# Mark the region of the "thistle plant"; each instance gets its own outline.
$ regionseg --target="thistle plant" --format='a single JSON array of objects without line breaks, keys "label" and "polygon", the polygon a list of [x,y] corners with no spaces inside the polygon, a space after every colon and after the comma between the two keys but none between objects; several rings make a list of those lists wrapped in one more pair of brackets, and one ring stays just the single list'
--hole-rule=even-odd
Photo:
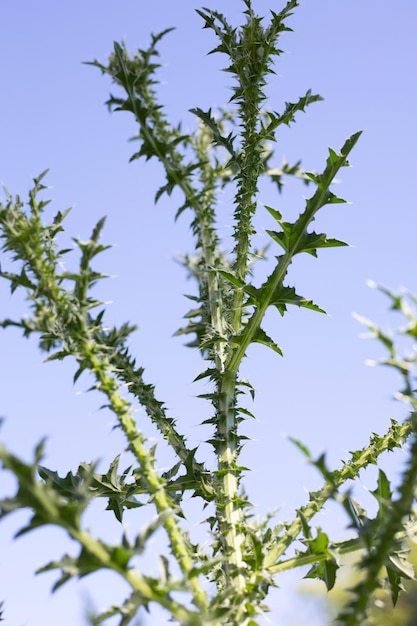
[{"label": "thistle plant", "polygon": [[[189,134],[169,121],[157,96],[159,46],[169,30],[152,36],[149,47],[131,55],[124,44],[116,43],[107,63],[89,62],[110,78],[116,91],[106,102],[111,111],[127,112],[137,122],[137,150],[131,159],[159,160],[165,177],[154,199],[177,191],[182,199],[174,218],[189,219],[195,250],[182,261],[195,286],[185,325],[176,332],[189,338],[188,346],[200,352],[202,366],[195,380],[207,382],[208,392],[198,397],[210,406],[211,459],[202,458],[198,449],[190,447],[182,431],[181,419],[173,418],[131,353],[127,340],[136,327],[129,323],[110,329],[106,323],[106,305],[93,296],[94,285],[106,276],[95,268],[96,257],[109,247],[101,242],[104,218],[95,225],[88,240],[73,239],[80,260],[76,269],[67,269],[64,261],[70,249],[60,247],[59,238],[68,211],[59,211],[50,219],[44,184],[46,171],[35,179],[27,205],[7,192],[0,209],[0,235],[6,260],[0,272],[13,291],[24,291],[31,310],[27,317],[1,320],[1,327],[18,326],[25,337],[36,336],[49,361],[72,357],[77,364],[74,380],[88,372],[126,439],[128,466],[119,471],[120,455],[112,461],[106,474],[97,473],[94,463],[81,462],[77,471],[62,476],[42,464],[44,444],[38,444],[31,464],[17,457],[3,444],[0,448],[2,467],[17,478],[17,492],[0,502],[1,518],[19,509],[31,509],[32,517],[18,535],[46,525],[61,526],[80,548],[77,554],[48,563],[38,571],[59,570],[54,590],[70,580],[107,568],[125,580],[131,591],[125,602],[90,617],[91,624],[100,624],[117,615],[121,626],[131,623],[142,608],[151,612],[155,604],[166,610],[167,618],[184,626],[257,626],[267,608],[268,590],[279,583],[279,572],[300,567],[301,575],[322,580],[329,590],[335,583],[342,554],[357,551],[362,576],[336,623],[348,625],[365,624],[371,595],[377,587],[388,583],[395,603],[404,577],[412,576],[406,557],[406,540],[413,527],[414,487],[417,475],[416,406],[413,377],[415,356],[398,357],[395,342],[371,323],[365,322],[390,353],[384,363],[397,369],[405,383],[400,397],[408,402],[412,411],[402,424],[393,421],[385,434],[375,434],[336,469],[328,468],[324,456],[314,459],[304,442],[293,441],[322,475],[323,483],[296,512],[292,520],[275,520],[272,515],[255,522],[239,453],[246,440],[241,422],[254,417],[245,398],[256,392],[240,370],[251,343],[260,343],[282,357],[281,346],[263,329],[266,313],[275,309],[277,322],[295,306],[324,314],[322,308],[290,285],[291,265],[296,256],[326,254],[326,248],[346,246],[345,242],[311,229],[316,215],[323,207],[345,202],[331,190],[337,174],[345,167],[361,132],[355,132],[337,149],[330,149],[321,173],[304,171],[299,163],[275,166],[275,143],[281,129],[293,123],[299,113],[322,98],[309,90],[280,112],[269,107],[265,89],[280,53],[279,40],[299,2],[290,0],[283,9],[264,18],[255,13],[250,0],[243,0],[243,23],[235,28],[220,11],[198,9],[204,28],[210,30],[217,41],[212,53],[221,54],[232,81],[232,97],[223,109],[192,107],[197,129]],[[409,439],[408,460],[399,487],[393,492],[388,478],[381,468],[375,495],[379,510],[372,519],[353,497],[351,486],[367,466],[377,464],[382,453],[403,447]],[[149,510],[148,525],[130,536],[122,530],[120,543],[112,546],[92,534],[83,524],[83,513],[95,498],[106,498],[108,511],[121,523],[126,509]],[[286,177],[299,178],[310,194],[292,222],[277,208],[261,204],[260,181],[271,180],[280,194]],[[313,521],[329,500],[336,500],[345,511],[351,533],[347,540],[331,540]],[[143,553],[156,530],[165,532],[170,554],[160,554],[161,576],[144,574],[134,558]],[[150,443],[134,417],[139,404],[177,459],[169,470],[159,470],[158,448]],[[268,251],[256,249],[255,216],[262,212],[273,220],[274,228],[267,230],[271,272],[260,280],[257,263]],[[203,505],[206,536],[195,543],[187,527],[185,501],[192,495]],[[219,197],[227,188],[233,193],[231,241],[219,237]],[[417,317],[406,298],[386,291],[395,309],[401,310],[409,322],[404,334],[416,339]]]}]

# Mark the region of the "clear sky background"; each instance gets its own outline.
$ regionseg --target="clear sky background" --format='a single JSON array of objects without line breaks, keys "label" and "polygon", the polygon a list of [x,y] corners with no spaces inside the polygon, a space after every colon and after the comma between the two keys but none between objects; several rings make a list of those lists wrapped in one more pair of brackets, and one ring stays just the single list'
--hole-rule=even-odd
[{"label": "clear sky background", "polygon": [[[287,519],[321,481],[286,437],[298,437],[318,455],[327,450],[329,463],[336,467],[349,451],[366,445],[370,431],[385,432],[391,416],[401,418],[406,410],[391,400],[399,382],[389,370],[365,368],[364,360],[382,355],[379,346],[360,339],[361,328],[351,315],[354,310],[389,327],[397,319],[387,315],[385,298],[365,285],[368,278],[396,289],[403,285],[417,292],[415,235],[417,226],[415,193],[417,132],[415,118],[417,49],[417,5],[415,0],[400,0],[394,4],[377,0],[306,0],[289,21],[295,33],[285,33],[279,44],[287,54],[278,60],[277,73],[269,90],[271,108],[281,111],[286,100],[294,102],[309,88],[326,98],[299,115],[295,127],[283,131],[276,147],[277,163],[301,159],[306,170],[322,170],[329,146],[339,150],[347,136],[360,129],[365,130],[350,159],[353,168],[341,170],[337,193],[352,203],[324,208],[316,226],[353,247],[329,250],[295,264],[288,281],[327,310],[328,316],[294,309],[282,320],[278,315],[268,318],[269,330],[284,350],[285,360],[261,347],[251,348],[244,368],[258,392],[254,408],[258,420],[244,426],[254,441],[247,444],[241,461],[252,468],[246,487],[259,515],[279,508],[278,518]],[[226,61],[219,55],[205,55],[217,44],[196,13],[198,1],[88,0],[68,2],[15,0],[1,3],[0,179],[11,193],[26,197],[32,178],[48,167],[49,196],[53,198],[52,212],[74,206],[67,222],[68,236],[88,237],[94,224],[102,215],[108,215],[103,241],[115,244],[95,265],[113,276],[97,290],[102,299],[111,301],[107,318],[111,323],[136,322],[140,326],[130,345],[155,387],[193,446],[204,440],[209,431],[197,425],[209,415],[192,381],[202,368],[196,354],[183,346],[182,338],[172,338],[190,304],[181,295],[194,289],[175,260],[179,253],[192,251],[187,213],[174,225],[177,195],[154,206],[154,192],[164,181],[157,163],[127,163],[136,146],[127,142],[137,129],[129,114],[109,114],[104,104],[111,88],[108,79],[82,61],[106,60],[114,41],[124,39],[131,50],[148,45],[150,33],[177,26],[161,45],[160,97],[173,124],[182,120],[186,131],[196,124],[188,109],[222,106],[229,98],[230,75],[219,71]],[[13,330],[0,333],[0,412],[6,419],[1,435],[11,449],[30,460],[36,442],[47,436],[47,466],[62,473],[76,469],[79,462],[101,459],[103,470],[124,445],[119,433],[112,432],[112,417],[99,409],[101,397],[87,393],[87,378],[72,386],[73,362],[43,364],[35,341],[26,342]],[[92,596],[98,609],[123,598],[125,590],[110,573],[77,583],[71,582],[51,597],[50,590],[57,574],[33,575],[33,570],[75,548],[57,529],[36,531],[14,542],[11,536],[27,516],[17,513],[0,524],[0,599],[6,602],[6,623],[16,626],[80,625],[87,595]],[[272,598],[271,624],[323,624],[323,620],[293,602],[294,578],[290,578]],[[266,188],[259,198],[289,216],[303,208],[303,195],[310,191],[300,184],[278,197]],[[25,304],[0,283],[1,318],[24,314]],[[111,522],[101,522],[99,503],[86,522],[109,541],[117,541],[121,529]],[[331,507],[319,522],[332,531],[334,539],[343,537],[347,520]],[[239,23],[243,2],[207,0],[202,5],[223,11],[234,23]],[[261,14],[282,8],[282,1],[254,0],[254,8]],[[228,234],[230,197],[224,196],[221,233]],[[14,482],[0,473],[0,495],[10,493]],[[271,225],[263,212],[257,222],[260,234]],[[167,623],[159,612],[143,624]],[[138,520],[128,516],[127,522],[133,533]],[[390,464],[396,474],[402,456]],[[151,557],[143,566],[155,568]]]}]

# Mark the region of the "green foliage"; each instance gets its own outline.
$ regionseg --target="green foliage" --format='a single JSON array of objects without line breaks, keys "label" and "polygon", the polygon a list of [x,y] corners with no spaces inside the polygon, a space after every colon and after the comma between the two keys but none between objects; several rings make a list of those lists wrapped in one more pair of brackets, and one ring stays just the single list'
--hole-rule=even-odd
[{"label": "green foliage", "polygon": [[[361,554],[361,578],[336,623],[364,625],[372,593],[386,581],[395,603],[405,578],[413,576],[403,550],[408,520],[413,518],[414,487],[417,477],[416,402],[413,377],[416,356],[399,357],[395,342],[370,322],[364,322],[390,353],[384,364],[399,370],[405,384],[400,397],[411,405],[411,415],[401,424],[393,421],[385,434],[373,434],[367,446],[354,452],[336,469],[329,469],[324,454],[315,460],[304,443],[293,441],[320,473],[323,483],[295,513],[294,519],[274,524],[271,517],[255,522],[244,486],[245,470],[238,459],[245,440],[239,425],[252,415],[240,396],[255,394],[252,385],[239,374],[250,344],[259,342],[282,356],[281,346],[263,328],[266,312],[275,309],[284,317],[290,304],[324,314],[323,309],[286,282],[294,257],[304,253],[316,258],[320,250],[347,245],[342,241],[310,229],[321,208],[345,202],[330,190],[340,169],[349,165],[348,158],[361,133],[351,135],[338,151],[331,148],[321,173],[304,172],[299,163],[271,167],[275,157],[273,145],[281,128],[294,122],[297,114],[322,98],[308,91],[295,103],[286,103],[283,113],[265,108],[265,87],[272,72],[274,58],[279,56],[278,40],[298,2],[290,0],[278,14],[271,10],[268,23],[253,11],[250,0],[244,0],[243,25],[234,28],[221,13],[206,8],[196,12],[218,40],[212,52],[224,55],[234,83],[229,106],[216,112],[193,107],[198,129],[187,135],[169,122],[156,96],[158,46],[168,30],[152,37],[150,47],[131,56],[123,45],[116,43],[108,64],[91,63],[111,78],[118,92],[106,102],[112,111],[127,111],[137,121],[139,149],[131,158],[158,159],[166,176],[154,199],[178,189],[184,198],[175,215],[189,214],[196,256],[184,258],[184,266],[197,285],[185,325],[176,334],[193,336],[188,345],[197,349],[202,357],[202,370],[195,380],[206,379],[211,389],[199,397],[211,404],[211,448],[216,467],[199,459],[199,450],[189,447],[179,425],[171,416],[131,354],[126,340],[136,328],[128,323],[109,329],[105,323],[105,305],[91,295],[91,288],[106,276],[93,268],[97,256],[109,247],[100,243],[105,220],[99,220],[88,240],[73,239],[79,257],[78,268],[70,273],[60,263],[68,249],[60,249],[57,242],[67,212],[58,212],[50,223],[43,197],[45,172],[35,179],[27,206],[6,192],[6,202],[0,205],[0,234],[3,250],[10,255],[12,269],[0,272],[12,291],[24,291],[31,313],[22,319],[4,319],[0,325],[20,327],[25,337],[36,336],[48,360],[72,357],[77,365],[74,380],[88,371],[122,431],[132,460],[130,466],[119,472],[119,454],[102,475],[92,463],[81,463],[76,472],[63,476],[41,465],[43,445],[37,446],[33,462],[28,464],[1,445],[0,454],[3,469],[12,472],[18,485],[15,495],[0,501],[0,518],[20,509],[31,509],[32,517],[18,535],[47,524],[62,527],[79,547],[78,556],[65,555],[38,570],[61,572],[54,588],[106,568],[123,578],[132,590],[125,602],[91,618],[95,625],[119,615],[121,626],[132,622],[141,607],[151,611],[155,602],[177,623],[187,626],[257,626],[270,588],[276,585],[282,570],[308,566],[306,578],[318,578],[331,590],[337,579],[341,555],[355,551]],[[126,510],[140,508],[149,511],[149,523],[132,539],[123,534],[119,545],[107,545],[83,527],[83,513],[95,498],[106,498],[108,508],[120,523]],[[394,490],[382,469],[373,495],[379,509],[372,519],[354,498],[350,487],[368,465],[377,465],[382,453],[403,447],[409,439],[408,461],[398,488]],[[273,182],[281,192],[285,175],[296,177],[313,189],[294,221],[287,221],[278,209],[258,203],[260,178]],[[265,255],[254,248],[254,215],[262,211],[276,222],[275,230],[267,229],[272,249],[276,248],[269,275],[262,283],[252,269],[256,259]],[[353,536],[342,542],[333,541],[312,521],[330,499],[338,502],[346,514]],[[134,403],[139,403],[175,455],[173,468],[160,472],[156,448],[149,445],[134,417]],[[161,577],[143,575],[134,558],[143,553],[151,536],[162,529],[168,542],[171,556],[160,555]],[[190,494],[202,503],[210,540],[196,546],[189,539],[183,504]],[[228,185],[234,192],[232,245],[225,251],[217,229],[218,194]],[[417,334],[417,316],[405,297],[385,290],[394,309],[402,312],[408,321],[403,333],[414,341]]]}]

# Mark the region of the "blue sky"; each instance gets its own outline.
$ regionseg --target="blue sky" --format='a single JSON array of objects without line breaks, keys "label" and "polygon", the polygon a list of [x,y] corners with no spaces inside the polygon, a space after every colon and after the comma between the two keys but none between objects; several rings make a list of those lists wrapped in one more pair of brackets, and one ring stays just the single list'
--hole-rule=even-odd
[{"label": "blue sky", "polygon": [[[284,101],[294,101],[309,88],[324,97],[324,102],[313,104],[291,129],[283,131],[276,146],[277,162],[302,160],[307,170],[321,170],[329,146],[338,150],[347,136],[362,128],[364,132],[350,159],[353,168],[342,170],[336,192],[351,203],[324,208],[316,223],[329,235],[351,243],[352,247],[325,251],[294,266],[288,281],[327,310],[329,317],[295,309],[282,320],[272,315],[268,327],[285,352],[285,360],[259,347],[251,349],[244,366],[258,392],[254,409],[258,421],[246,425],[247,433],[256,440],[246,445],[243,462],[253,468],[247,482],[250,497],[260,514],[276,508],[283,520],[320,484],[313,469],[307,467],[285,435],[302,439],[317,455],[327,449],[330,464],[337,464],[347,451],[364,446],[371,431],[384,432],[390,417],[401,417],[405,410],[391,400],[399,380],[387,370],[366,368],[363,360],[381,355],[378,345],[359,339],[361,329],[351,315],[354,310],[387,326],[396,322],[386,314],[384,297],[365,285],[368,278],[396,289],[402,285],[417,292],[415,231],[417,226],[415,193],[417,128],[415,120],[417,46],[415,36],[417,5],[413,0],[403,0],[394,5],[373,0],[310,0],[299,7],[289,23],[295,32],[284,34],[280,43],[286,54],[278,60],[277,75],[269,89],[271,108],[281,111]],[[193,9],[201,7],[196,1],[91,0],[67,2],[14,0],[1,5],[0,181],[24,198],[33,178],[47,167],[53,211],[74,207],[67,221],[68,236],[88,237],[99,217],[108,215],[103,240],[115,246],[102,257],[100,268],[113,276],[100,287],[101,298],[109,300],[108,318],[113,324],[129,320],[140,325],[131,345],[146,373],[194,446],[208,434],[197,425],[208,415],[191,382],[201,368],[198,358],[173,335],[189,305],[182,295],[192,290],[175,258],[193,248],[186,214],[174,225],[177,195],[154,206],[153,195],[163,180],[157,163],[127,163],[136,146],[126,140],[136,133],[133,120],[126,114],[109,115],[104,103],[111,89],[108,80],[82,61],[106,60],[114,40],[125,40],[129,49],[147,46],[150,33],[177,26],[161,45],[160,97],[173,124],[181,120],[188,131],[196,124],[188,109],[222,106],[230,97],[228,73],[219,72],[225,61],[220,55],[206,55],[216,44]],[[88,380],[72,385],[73,364],[43,364],[35,342],[25,342],[15,331],[0,334],[1,399],[0,412],[7,419],[1,433],[10,448],[29,459],[36,442],[47,436],[46,465],[63,473],[77,467],[79,460],[103,459],[103,466],[124,446],[107,413],[98,410],[100,397],[86,393]],[[7,623],[28,626],[81,624],[84,598],[89,589],[99,608],[123,594],[110,575],[100,575],[97,582],[72,584],[50,597],[54,575],[33,576],[34,569],[74,548],[57,530],[38,531],[12,543],[11,538],[23,516],[15,515],[0,525],[0,596],[6,600]],[[259,199],[289,215],[302,207],[306,187],[291,187],[279,198],[264,190]],[[290,608],[291,582],[273,597],[272,623],[281,618],[289,625],[304,617]],[[26,305],[0,284],[1,318],[21,315]],[[204,6],[222,11],[237,24],[244,3],[206,0]],[[336,536],[343,536],[345,519],[330,509],[324,521]],[[98,507],[88,521],[113,541],[119,534],[116,525],[101,526]],[[282,8],[282,1],[254,0],[254,8],[261,14]],[[258,221],[260,234],[271,225],[261,212]],[[2,476],[0,494],[6,493],[13,483]],[[221,232],[228,233],[227,198]]]}]

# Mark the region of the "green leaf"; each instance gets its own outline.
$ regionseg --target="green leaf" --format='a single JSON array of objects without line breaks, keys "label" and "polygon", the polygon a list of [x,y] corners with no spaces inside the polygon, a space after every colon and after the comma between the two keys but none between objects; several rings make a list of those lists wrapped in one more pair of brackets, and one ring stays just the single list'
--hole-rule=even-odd
[{"label": "green leaf", "polygon": [[367,512],[359,503],[348,494],[346,494],[342,500],[342,504],[349,517],[351,521],[351,527],[356,529],[360,532],[358,533],[363,536],[363,532],[368,526],[370,521],[368,517]]},{"label": "green leaf", "polygon": [[18,480],[18,487],[16,495],[12,498],[6,498],[0,502],[0,518],[15,510],[27,508],[34,512],[28,524],[20,529],[16,534],[19,536],[43,525],[52,524],[62,526],[68,530],[79,528],[81,516],[90,499],[87,491],[84,485],[74,485],[71,475],[61,480],[53,478],[56,473],[51,472],[51,479],[48,471],[46,480],[37,480],[37,470],[43,454],[44,445],[42,441],[35,450],[35,460],[33,464],[27,464],[4,448],[4,446],[0,446],[0,458],[4,468],[10,470]]},{"label": "green leaf", "polygon": [[67,498],[79,498],[80,492],[80,487],[85,481],[81,476],[75,475],[71,472],[68,472],[64,478],[61,478],[56,471],[53,471],[43,466],[39,465],[38,470],[39,475],[46,481],[53,485],[56,492]]},{"label": "green leaf", "polygon": [[384,506],[391,501],[392,493],[390,486],[390,482],[387,477],[385,473],[382,469],[379,469],[378,476],[378,483],[377,487],[374,491],[370,490],[370,493],[377,499],[381,506]]},{"label": "green leaf", "polygon": [[283,217],[282,219],[282,214],[277,210],[267,205],[263,205],[279,224],[281,224]]},{"label": "green leaf", "polygon": [[325,583],[327,590],[331,590],[335,583],[337,570],[339,567],[333,554],[329,549],[329,540],[327,535],[318,527],[316,537],[302,540],[308,547],[306,554],[316,557],[318,561],[309,571],[304,578],[317,578],[321,580]]},{"label": "green leaf", "polygon": [[232,273],[223,270],[219,270],[219,273],[227,280],[235,286],[239,288],[244,288],[245,284],[239,277]]},{"label": "green leaf", "polygon": [[317,578],[321,580],[325,583],[327,590],[330,591],[334,587],[336,580],[336,574],[339,567],[335,558],[330,558],[323,561],[312,567],[306,575],[305,578]]},{"label": "green leaf", "polygon": [[396,605],[400,592],[404,591],[404,587],[403,580],[415,580],[415,570],[413,565],[409,559],[409,550],[405,550],[403,551],[399,550],[388,556],[385,565],[387,572],[387,576],[391,594],[392,601],[394,606]]},{"label": "green leaf", "polygon": [[118,626],[126,626],[131,623],[140,608],[143,607],[147,610],[149,610],[149,602],[140,593],[134,592],[123,602],[122,606],[112,606],[98,615],[89,614],[89,620],[92,626],[98,626],[112,617],[117,616],[123,618],[118,622]]},{"label": "green leaf", "polygon": [[281,315],[285,314],[287,304],[309,309],[321,313],[326,313],[326,311],[314,303],[314,302],[296,294],[295,289],[296,288],[280,285],[274,291],[269,304],[277,308]]},{"label": "green leaf", "polygon": [[199,108],[194,108],[189,111],[198,117],[212,132],[214,143],[224,147],[234,159],[236,159],[236,155],[233,143],[235,138],[231,132],[227,137],[222,135],[221,129],[216,119],[213,117],[211,108],[206,112]]},{"label": "green leaf", "polygon": [[318,234],[314,232],[310,233],[306,232],[300,239],[295,253],[304,252],[311,254],[317,258],[317,249],[321,248],[340,247],[347,246],[348,244],[342,241],[333,238],[329,238],[323,233]]},{"label": "green leaf", "polygon": [[[81,578],[106,567],[100,559],[99,559],[84,546],[81,549],[78,557],[72,557],[68,555],[64,555],[62,559],[58,561],[53,561],[38,569],[36,573],[43,573],[57,569],[61,570],[61,576],[53,586],[53,592],[58,589],[73,577]],[[109,546],[100,540],[94,539],[94,545],[98,544],[103,552],[109,560],[112,567],[116,570],[126,570],[130,559],[134,556],[134,551],[128,550],[120,545],[115,547]]]},{"label": "green leaf", "polygon": [[317,257],[317,249],[322,248],[339,247],[348,246],[348,244],[342,241],[333,238],[329,238],[323,233],[318,234],[314,232],[311,233],[305,232],[300,236],[298,234],[294,224],[281,221],[280,224],[283,228],[283,232],[279,232],[270,230],[266,230],[273,240],[281,246],[287,254],[291,251],[293,255],[303,252],[305,252]]},{"label": "green leaf", "polygon": [[[260,326],[258,328],[252,339],[252,343],[253,342],[259,343],[266,346],[270,348],[281,356],[283,356],[283,353],[281,349],[266,333]],[[233,337],[233,342],[239,343],[242,337]]]},{"label": "green leaf", "polygon": [[282,124],[289,126],[295,119],[295,114],[299,111],[304,112],[306,107],[310,104],[316,102],[324,100],[320,95],[313,95],[310,88],[303,97],[300,97],[297,103],[286,102],[284,113],[281,115],[275,112],[268,112],[269,123],[264,126],[263,127],[261,136],[263,140],[271,141],[275,141],[275,130]]},{"label": "green leaf", "polygon": [[[286,253],[290,252],[291,244],[291,239],[285,231],[281,232],[274,231],[272,230],[266,229],[266,233],[277,243],[283,248]],[[284,222],[281,224],[284,225]]]},{"label": "green leaf", "polygon": [[307,459],[307,460],[311,460],[312,458],[310,450],[302,443],[299,440],[292,437],[287,438],[302,452]]}]

